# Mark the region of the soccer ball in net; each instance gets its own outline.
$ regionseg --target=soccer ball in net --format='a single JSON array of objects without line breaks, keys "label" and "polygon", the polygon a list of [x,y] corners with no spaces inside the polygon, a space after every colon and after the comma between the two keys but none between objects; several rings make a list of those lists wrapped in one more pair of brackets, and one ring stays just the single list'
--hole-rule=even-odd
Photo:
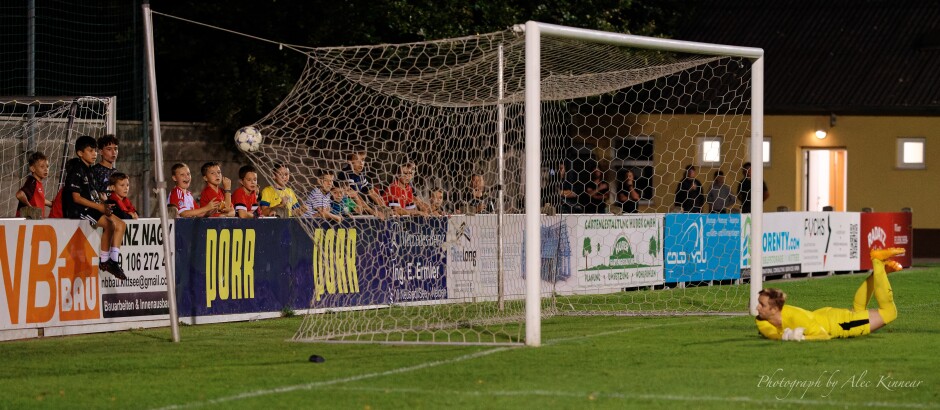
[{"label": "soccer ball in net", "polygon": [[234,137],[237,148],[245,153],[254,152],[258,150],[262,144],[263,138],[262,134],[255,128],[250,126],[239,128]]}]

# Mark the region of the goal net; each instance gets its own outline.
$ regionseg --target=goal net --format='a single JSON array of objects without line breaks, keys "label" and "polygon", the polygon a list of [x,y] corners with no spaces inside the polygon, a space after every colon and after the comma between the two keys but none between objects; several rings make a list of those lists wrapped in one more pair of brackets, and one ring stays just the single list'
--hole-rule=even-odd
[{"label": "goal net", "polygon": [[[393,45],[305,49],[309,62],[295,88],[275,110],[254,125],[266,137],[262,148],[249,157],[262,170],[276,163],[293,167],[290,185],[314,212],[299,220],[313,240],[311,305],[294,339],[381,342],[531,343],[533,322],[554,315],[657,315],[746,313],[750,290],[742,284],[742,218],[734,198],[744,163],[750,159],[752,61],[731,48],[683,43],[678,52],[667,50],[677,42],[543,25],[536,48],[527,52],[526,36],[538,35],[519,26],[507,31],[438,41]],[[318,213],[335,185],[368,213],[337,219]],[[706,200],[713,184],[720,193],[721,203]],[[713,180],[721,170],[727,190]],[[642,46],[625,45],[624,37]],[[547,36],[544,27],[559,29]]]},{"label": "goal net", "polygon": [[[29,175],[28,158],[32,152],[41,151],[48,159],[50,168],[48,178],[43,181],[46,198],[51,201],[58,191],[62,176],[62,168],[68,159],[75,157],[74,142],[78,136],[88,135],[96,138],[114,132],[115,124],[113,97],[0,97],[0,183],[0,206],[5,217],[13,217],[17,207],[16,192],[22,187],[25,177]],[[49,209],[43,213],[48,215]]]}]

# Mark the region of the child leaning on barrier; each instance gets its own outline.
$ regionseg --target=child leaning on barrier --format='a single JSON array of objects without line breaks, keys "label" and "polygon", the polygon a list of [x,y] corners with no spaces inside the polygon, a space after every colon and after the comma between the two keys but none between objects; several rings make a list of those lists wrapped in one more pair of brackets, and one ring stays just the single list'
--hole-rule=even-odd
[{"label": "child leaning on barrier", "polygon": [[23,186],[15,194],[18,201],[16,212],[16,217],[24,217],[30,219],[42,219],[44,216],[44,206],[52,206],[51,201],[45,199],[45,195],[42,181],[49,175],[49,162],[45,155],[40,152],[33,152],[28,159],[28,165],[31,173],[26,179]]},{"label": "child leaning on barrier", "polygon": [[235,211],[231,205],[231,180],[223,176],[220,164],[216,162],[206,162],[201,168],[201,172],[206,185],[200,196],[200,206],[206,206],[214,200],[219,202],[218,209],[205,215],[211,217],[228,217],[235,216]]},{"label": "child leaning on barrier", "polygon": [[275,164],[273,168],[273,185],[265,187],[261,192],[259,207],[261,216],[273,216],[294,217],[301,216],[307,213],[307,207],[297,200],[297,196],[291,188],[287,186],[290,179],[291,173],[290,168],[285,164]]},{"label": "child leaning on barrier", "polygon": [[351,216],[359,213],[361,208],[349,195],[349,190],[341,186],[334,186],[330,191],[332,200],[331,207],[331,212],[338,215],[345,216]]},{"label": "child leaning on barrier", "polygon": [[239,181],[241,185],[232,195],[232,201],[236,214],[240,218],[255,218],[258,214],[258,179],[256,169],[251,165],[244,165],[239,170]]},{"label": "child leaning on barrier", "polygon": [[192,194],[188,189],[191,184],[191,173],[188,166],[178,162],[171,167],[172,178],[176,185],[170,194],[167,206],[179,217],[202,217],[211,212],[218,210],[220,202],[216,199],[211,200],[209,204],[195,209],[195,203]]},{"label": "child leaning on barrier", "polygon": [[114,172],[109,177],[109,182],[108,189],[111,193],[107,203],[115,205],[112,207],[113,213],[122,219],[138,219],[138,213],[128,197],[129,195],[130,181],[128,175],[121,172]]},{"label": "child leaning on barrier", "polygon": [[334,175],[332,171],[319,170],[314,174],[317,178],[317,184],[308,195],[306,202],[306,206],[309,211],[303,216],[310,217],[320,217],[338,222],[342,221],[342,215],[333,212],[331,194],[333,187]]}]

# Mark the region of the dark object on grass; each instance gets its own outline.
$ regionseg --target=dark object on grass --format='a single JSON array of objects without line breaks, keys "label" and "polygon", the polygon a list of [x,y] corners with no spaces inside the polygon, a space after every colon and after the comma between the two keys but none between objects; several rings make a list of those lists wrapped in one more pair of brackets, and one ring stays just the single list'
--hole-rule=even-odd
[{"label": "dark object on grass", "polygon": [[314,354],[309,357],[309,361],[315,363],[320,363],[325,362],[325,358],[321,356],[317,355]]}]

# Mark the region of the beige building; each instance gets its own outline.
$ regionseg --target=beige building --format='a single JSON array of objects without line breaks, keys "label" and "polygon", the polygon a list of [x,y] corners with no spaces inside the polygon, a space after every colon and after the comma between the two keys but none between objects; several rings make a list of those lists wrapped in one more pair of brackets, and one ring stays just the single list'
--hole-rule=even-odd
[{"label": "beige building", "polygon": [[[865,2],[847,0],[772,2],[725,0],[699,7],[677,39],[763,48],[765,52],[765,136],[769,138],[771,163],[764,170],[771,195],[764,210],[773,211],[780,205],[793,210],[814,209],[823,197],[835,210],[858,211],[871,207],[874,211],[899,211],[907,206],[913,210],[914,254],[918,257],[940,257],[940,70],[940,3],[909,0]],[[818,180],[828,181],[828,189],[816,187]],[[828,133],[821,139],[815,136],[817,129]]]}]

